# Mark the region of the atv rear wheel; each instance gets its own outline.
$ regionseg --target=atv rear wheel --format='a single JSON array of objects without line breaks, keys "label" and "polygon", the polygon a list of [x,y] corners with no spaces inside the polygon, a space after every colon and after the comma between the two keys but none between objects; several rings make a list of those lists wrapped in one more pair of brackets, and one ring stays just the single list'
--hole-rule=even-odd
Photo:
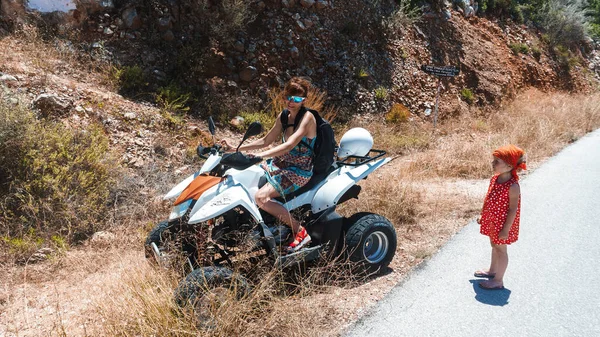
[{"label": "atv rear wheel", "polygon": [[200,324],[206,327],[210,327],[213,323],[214,317],[218,317],[219,311],[222,307],[226,310],[226,302],[240,299],[248,294],[250,290],[248,283],[244,277],[224,267],[211,267],[196,268],[182,280],[175,291],[175,300],[178,305],[182,307],[191,307]]},{"label": "atv rear wheel", "polygon": [[360,213],[350,218],[350,226],[345,236],[346,240],[347,251],[352,262],[356,262],[361,270],[368,273],[377,273],[389,265],[395,254],[397,243],[396,231],[390,221],[381,215],[370,213]]}]

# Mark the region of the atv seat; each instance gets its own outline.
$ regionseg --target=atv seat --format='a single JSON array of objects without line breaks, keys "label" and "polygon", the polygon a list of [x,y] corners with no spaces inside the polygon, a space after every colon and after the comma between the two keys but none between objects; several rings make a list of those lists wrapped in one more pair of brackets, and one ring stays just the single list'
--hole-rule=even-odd
[{"label": "atv seat", "polygon": [[[316,185],[325,179],[329,174],[335,170],[335,166],[331,166],[326,172],[318,174],[314,174],[311,178],[308,183],[297,190],[291,193],[287,194],[283,197],[278,197],[273,199],[284,204],[289,201],[311,189]],[[266,176],[262,176],[259,180],[258,188],[262,188],[267,182]]]}]

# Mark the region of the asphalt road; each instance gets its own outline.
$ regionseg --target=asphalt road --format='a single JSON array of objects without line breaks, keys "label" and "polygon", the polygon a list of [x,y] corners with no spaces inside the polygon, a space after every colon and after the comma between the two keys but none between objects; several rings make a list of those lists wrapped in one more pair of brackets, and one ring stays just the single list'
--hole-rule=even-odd
[{"label": "asphalt road", "polygon": [[406,281],[397,286],[364,317],[346,331],[346,336],[595,336],[600,335],[600,131],[596,130],[565,149],[521,181],[522,204],[520,240],[508,247],[509,263],[504,281],[505,289],[492,291],[480,289],[478,285],[479,279],[472,276],[475,270],[489,266],[490,250],[488,237],[480,235],[478,225],[473,221],[457,234],[430,260],[411,274]]}]

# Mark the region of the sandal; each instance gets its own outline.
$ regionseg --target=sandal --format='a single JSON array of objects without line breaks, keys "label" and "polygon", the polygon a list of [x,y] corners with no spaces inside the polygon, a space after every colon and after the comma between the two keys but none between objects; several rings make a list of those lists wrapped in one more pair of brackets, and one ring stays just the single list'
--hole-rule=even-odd
[{"label": "sandal", "polygon": [[495,277],[495,273],[490,274],[490,273],[486,271],[479,270],[474,273],[475,278],[476,277],[483,278],[493,278]]}]

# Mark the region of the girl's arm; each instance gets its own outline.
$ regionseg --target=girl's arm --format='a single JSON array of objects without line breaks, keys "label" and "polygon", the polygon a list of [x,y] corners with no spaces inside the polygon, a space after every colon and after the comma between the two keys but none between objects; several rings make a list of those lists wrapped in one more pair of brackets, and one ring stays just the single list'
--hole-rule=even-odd
[{"label": "girl's arm", "polygon": [[[240,146],[239,151],[249,151],[263,148],[268,146],[272,144],[282,132],[282,125],[280,119],[280,114],[276,117],[276,121],[273,126],[265,136],[250,143]],[[235,147],[232,148],[235,149]]]},{"label": "girl's arm", "polygon": [[520,194],[520,186],[517,184],[512,184],[509,190],[509,207],[507,217],[502,229],[499,234],[499,239],[506,240],[508,237],[509,232],[515,219],[518,207],[518,203]]},{"label": "girl's arm", "polygon": [[314,117],[311,113],[306,113],[298,128],[285,142],[271,149],[261,152],[256,155],[265,158],[273,157],[282,155],[289,152],[301,141],[303,137],[307,135],[311,127],[316,130],[316,121]]}]

